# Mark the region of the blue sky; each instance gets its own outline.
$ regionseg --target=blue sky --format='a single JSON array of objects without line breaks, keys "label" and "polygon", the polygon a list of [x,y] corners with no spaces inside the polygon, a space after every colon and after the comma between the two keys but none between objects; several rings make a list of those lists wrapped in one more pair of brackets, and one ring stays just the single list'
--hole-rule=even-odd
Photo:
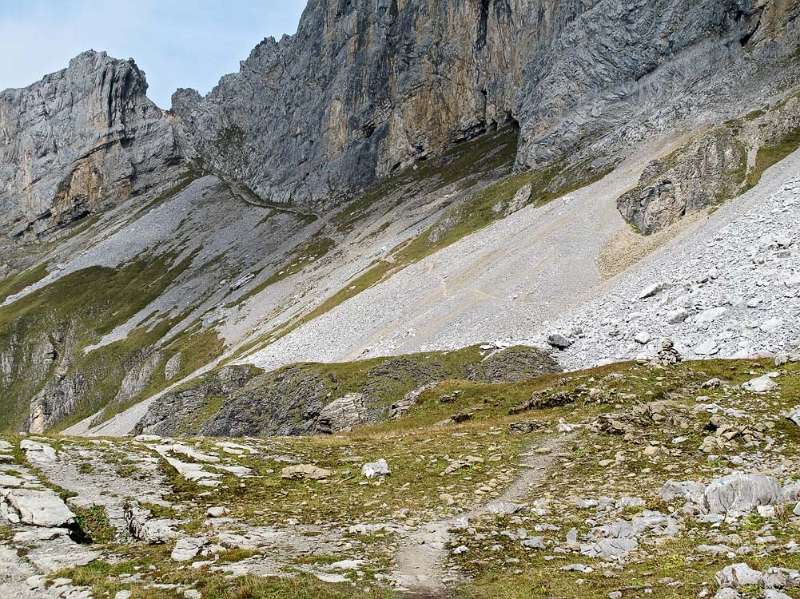
[{"label": "blue sky", "polygon": [[118,58],[133,58],[146,73],[150,86],[148,96],[163,108],[169,108],[172,91],[180,87],[193,87],[206,94],[223,74],[238,71],[240,61],[247,57],[251,49],[265,37],[294,33],[307,0],[0,0],[0,90],[12,87],[24,87],[38,80],[45,74],[64,68],[71,57],[87,49],[103,50]]}]

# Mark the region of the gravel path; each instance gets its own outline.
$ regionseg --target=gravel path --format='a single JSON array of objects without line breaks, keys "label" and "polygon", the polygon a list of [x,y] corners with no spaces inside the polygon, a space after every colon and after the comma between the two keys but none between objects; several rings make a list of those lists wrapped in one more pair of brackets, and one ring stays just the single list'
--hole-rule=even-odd
[{"label": "gravel path", "polygon": [[479,506],[472,510],[454,517],[427,523],[403,537],[395,558],[395,564],[390,576],[398,587],[416,594],[435,595],[444,591],[448,584],[458,580],[457,574],[447,571],[446,566],[452,529],[468,527],[470,521],[485,514],[508,512],[513,503],[527,498],[531,487],[542,480],[549,472],[560,450],[572,437],[564,435],[558,437],[552,437],[537,446],[543,453],[529,452],[523,455],[521,473],[500,498]]}]

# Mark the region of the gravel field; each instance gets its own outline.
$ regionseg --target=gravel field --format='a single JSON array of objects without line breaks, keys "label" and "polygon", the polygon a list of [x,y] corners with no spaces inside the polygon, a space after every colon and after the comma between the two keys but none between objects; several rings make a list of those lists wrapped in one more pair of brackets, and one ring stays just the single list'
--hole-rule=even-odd
[{"label": "gravel field", "polygon": [[[249,362],[269,370],[296,361],[335,361],[424,350],[455,348],[478,342],[546,344],[547,336],[555,331],[572,337],[575,344],[559,356],[565,366],[576,367],[656,353],[660,336],[674,337],[680,351],[691,357],[736,356],[798,348],[798,254],[796,240],[800,192],[797,176],[800,154],[796,153],[767,172],[758,187],[703,219],[699,219],[644,260],[610,281],[602,281],[596,260],[602,249],[625,226],[614,205],[615,198],[635,181],[643,162],[629,163],[600,182],[539,208],[529,207],[408,268],[248,358]],[[644,301],[637,298],[648,286],[662,284],[670,287]],[[687,319],[675,325],[667,321],[681,317],[670,313],[684,308]]]}]

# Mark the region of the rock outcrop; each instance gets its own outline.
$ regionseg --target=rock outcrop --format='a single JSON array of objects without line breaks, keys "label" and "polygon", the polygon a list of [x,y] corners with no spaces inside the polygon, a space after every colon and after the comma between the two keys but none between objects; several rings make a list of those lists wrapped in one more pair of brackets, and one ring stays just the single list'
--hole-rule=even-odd
[{"label": "rock outcrop", "polygon": [[88,51],[73,59],[68,67],[24,89],[10,89],[0,93],[0,229],[15,238],[40,238],[102,208],[119,204],[131,196],[166,180],[181,161],[181,153],[172,120],[146,97],[147,86],[145,75],[132,60],[116,60],[100,52]]},{"label": "rock outcrop", "polygon": [[[512,347],[483,357],[481,353],[465,355],[464,361],[448,365],[441,354],[419,354],[332,366],[320,364],[300,364],[265,373],[254,367],[231,366],[209,373],[195,383],[164,395],[158,402],[154,402],[134,430],[137,434],[231,436],[333,434],[398,416],[412,407],[419,397],[412,392],[427,389],[439,382],[452,378],[495,383],[521,381],[562,370],[548,352],[526,347]],[[397,408],[400,398],[410,398],[404,409]],[[354,388],[356,392],[342,392]]]},{"label": "rock outcrop", "polygon": [[674,224],[685,215],[715,206],[744,192],[758,182],[764,169],[787,155],[800,145],[800,94],[796,93],[764,110],[753,111],[741,118],[733,120],[700,135],[663,159],[652,162],[645,170],[637,187],[619,198],[618,207],[622,215],[642,233],[648,235]]}]

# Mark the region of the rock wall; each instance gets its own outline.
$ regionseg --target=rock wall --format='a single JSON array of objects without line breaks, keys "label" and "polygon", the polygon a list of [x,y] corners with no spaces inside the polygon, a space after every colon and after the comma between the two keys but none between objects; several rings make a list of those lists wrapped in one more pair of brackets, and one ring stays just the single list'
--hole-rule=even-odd
[{"label": "rock wall", "polygon": [[449,145],[510,121],[521,127],[518,167],[535,168],[568,158],[594,161],[597,168],[611,165],[636,142],[694,116],[714,120],[729,110],[797,81],[800,1],[791,0],[310,0],[296,35],[260,42],[237,73],[225,76],[206,98],[191,90],[177,90],[170,113],[164,113],[146,98],[147,81],[133,61],[120,61],[92,51],[78,56],[67,68],[25,89],[0,93],[0,226],[16,236],[40,236],[162,181],[186,154],[226,179],[239,181],[267,200],[325,207],[408,165],[438,153]]},{"label": "rock wall", "polygon": [[26,88],[0,92],[0,229],[15,238],[38,238],[102,208],[121,203],[129,197],[166,179],[181,162],[181,154],[171,119],[146,97],[147,85],[144,74],[132,60],[124,61],[110,58],[104,53],[89,51],[74,58],[66,69],[48,76]]},{"label": "rock wall", "polygon": [[796,79],[799,3],[795,0],[414,0],[409,2],[362,0],[354,2],[311,0],[295,37],[263,41],[235,74],[227,75],[205,99],[193,90],[178,90],[172,101],[196,152],[212,169],[242,181],[268,200],[311,204],[333,200],[445,147],[509,119],[522,125],[518,167],[533,168],[571,157],[611,164],[634,143],[658,131],[669,131],[677,122],[698,115],[713,120],[734,106],[745,105]]},{"label": "rock wall", "polygon": [[591,2],[576,0],[377,0],[340,1],[310,0],[295,37],[263,41],[242,64],[239,73],[226,76],[205,99],[193,90],[179,90],[173,98],[173,109],[183,124],[194,147],[211,168],[243,181],[265,198],[285,202],[319,203],[340,192],[352,191],[440,150],[449,143],[465,139],[513,119],[518,89],[529,55],[549,45],[552,39]]}]

